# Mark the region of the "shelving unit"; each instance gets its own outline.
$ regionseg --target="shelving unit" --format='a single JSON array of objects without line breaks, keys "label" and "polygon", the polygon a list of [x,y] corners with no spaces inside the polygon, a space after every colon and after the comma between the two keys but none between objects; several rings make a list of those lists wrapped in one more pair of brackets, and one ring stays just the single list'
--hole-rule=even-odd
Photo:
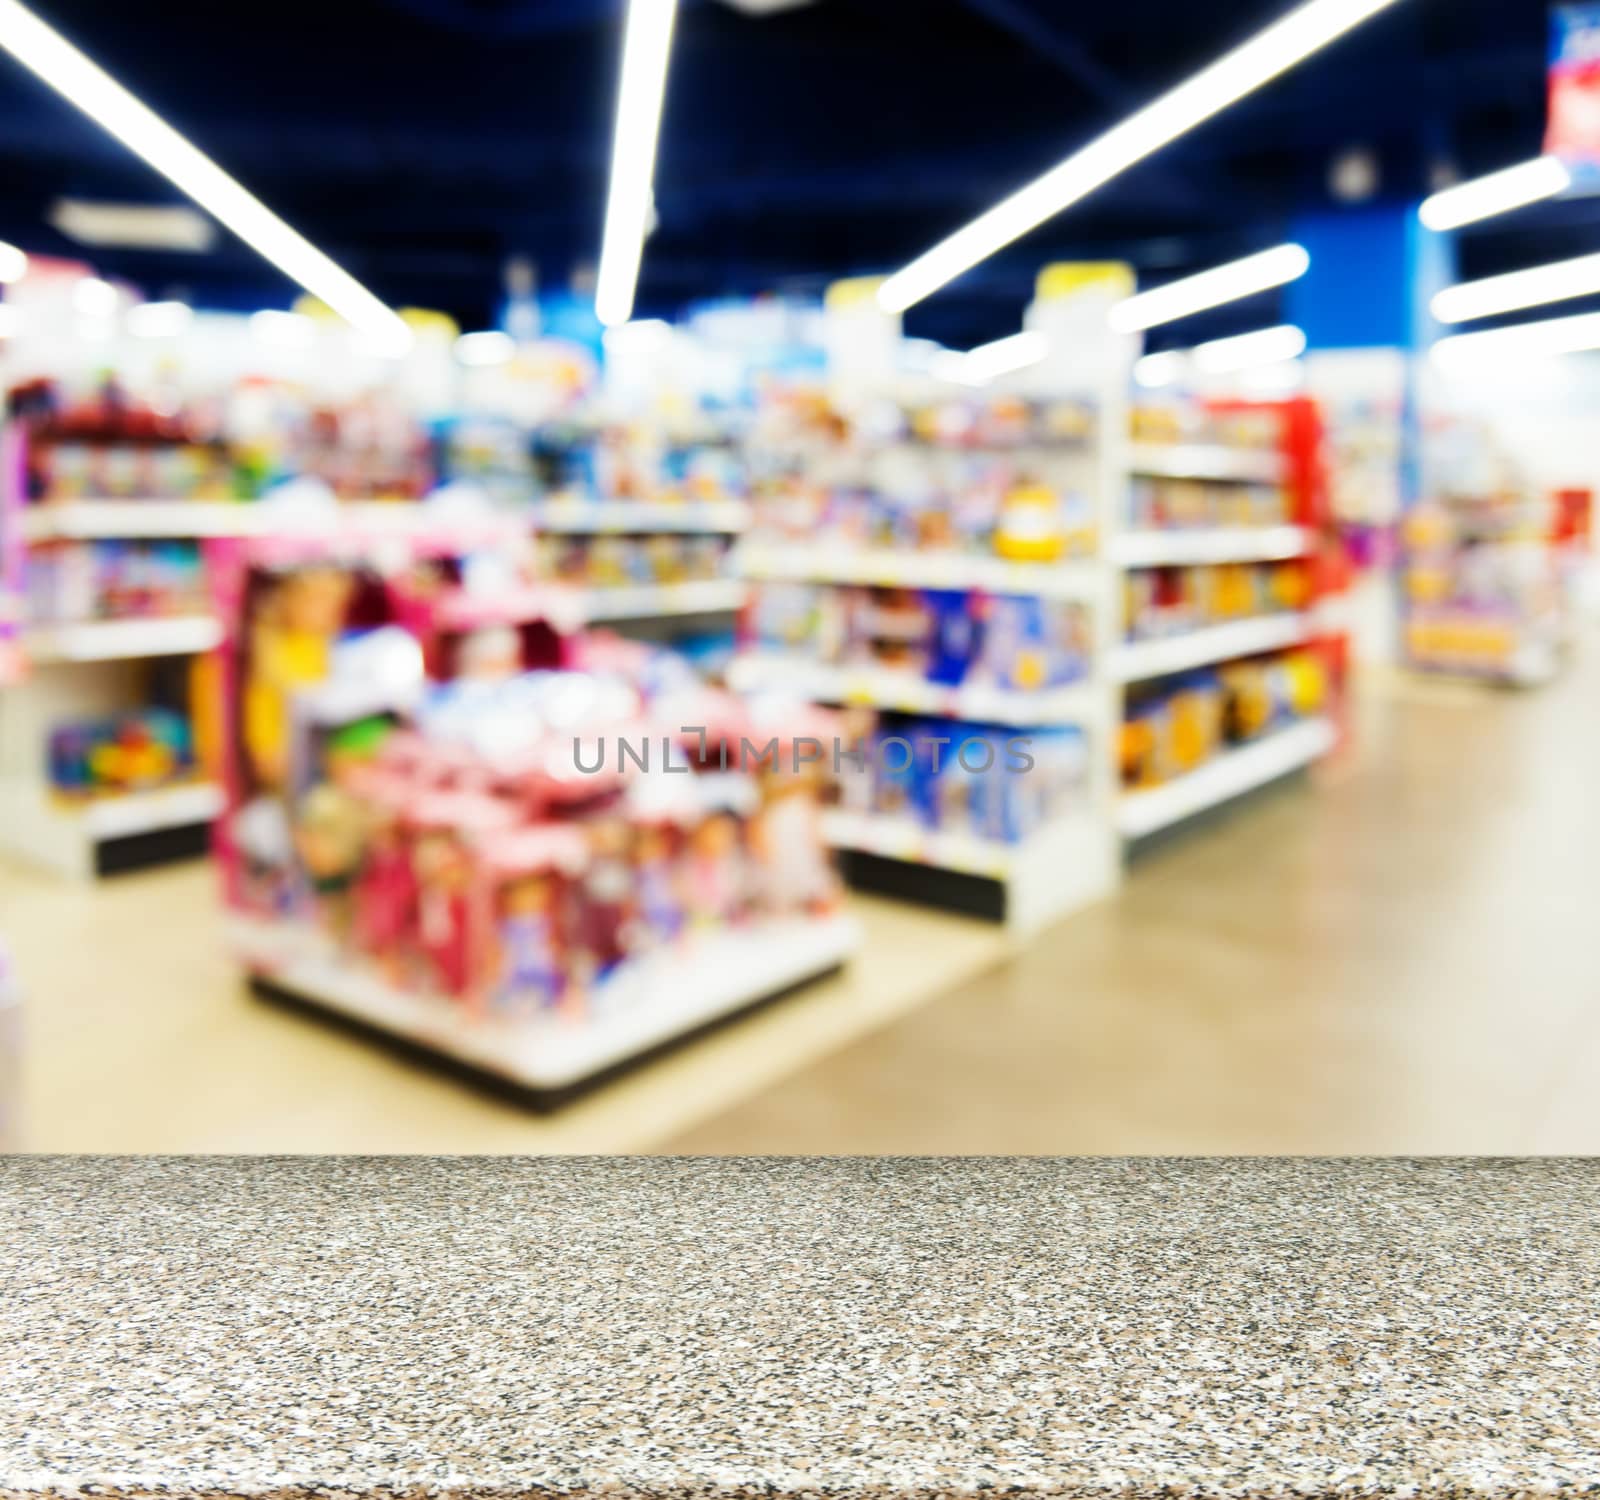
[{"label": "shelving unit", "polygon": [[[104,871],[199,852],[222,803],[220,788],[202,781],[182,781],[135,791],[71,800],[58,795],[46,777],[50,732],[62,723],[108,717],[139,706],[140,690],[136,665],[159,658],[193,656],[213,651],[223,640],[222,622],[208,612],[182,615],[19,623],[15,642],[25,669],[0,700],[0,850],[69,877],[90,878]],[[28,548],[55,542],[200,539],[254,534],[266,527],[294,523],[298,514],[267,503],[97,498],[24,504],[25,433],[12,423],[0,441],[0,574],[21,583]]]},{"label": "shelving unit", "polygon": [[[941,489],[969,482],[964,465],[971,458],[1018,459],[1016,478],[1079,497],[1078,509],[1062,506],[1063,557],[1028,562],[958,547],[915,550],[857,546],[825,536],[791,538],[750,532],[735,552],[736,568],[749,581],[916,589],[1069,602],[1082,607],[1092,644],[1082,677],[1067,684],[1025,690],[983,682],[946,685],[885,665],[840,665],[776,650],[749,650],[732,662],[728,682],[739,692],[785,692],[807,700],[1018,729],[1078,727],[1089,741],[1088,771],[1074,811],[1015,845],[951,830],[929,829],[907,817],[833,809],[825,828],[854,882],[907,898],[999,917],[1013,936],[1024,935],[1112,892],[1120,876],[1120,843],[1114,827],[1114,682],[1108,670],[1116,612],[1106,549],[1122,510],[1132,341],[1110,330],[1105,311],[1132,287],[1120,269],[1097,268],[1087,279],[1044,273],[1024,325],[1047,335],[1052,353],[1042,364],[1000,379],[990,389],[1034,403],[1036,417],[1054,403],[1074,404],[1087,419],[1071,438],[1021,433],[1015,440],[945,441],[933,432],[890,439],[868,436],[849,452],[873,489],[884,455],[916,454]],[[830,393],[846,407],[854,399],[915,405],[964,394],[926,379],[886,377],[886,385]],[[787,464],[810,457],[798,444],[779,456]],[[896,340],[897,325],[873,332]],[[1018,490],[1006,502],[1026,506]]]},{"label": "shelving unit", "polygon": [[[1159,529],[1125,528],[1111,538],[1107,556],[1118,573],[1147,568],[1282,562],[1311,557],[1316,539],[1310,522],[1320,510],[1319,427],[1308,405],[1291,401],[1278,404],[1279,445],[1270,449],[1187,442],[1130,445],[1128,475],[1211,485],[1280,486],[1290,495],[1293,523]],[[1310,765],[1333,749],[1338,735],[1330,717],[1284,724],[1252,742],[1226,750],[1164,785],[1121,793],[1114,818],[1120,836],[1131,844]],[[1124,687],[1305,644],[1324,634],[1314,599],[1307,610],[1237,619],[1162,638],[1122,642],[1111,652],[1110,673]],[[1123,620],[1118,636],[1128,634]],[[1226,405],[1236,412],[1243,402]]]},{"label": "shelving unit", "polygon": [[[1053,446],[1060,460],[1078,465],[1069,484],[1091,476],[1097,551],[1055,562],[1020,562],[958,550],[892,551],[819,536],[774,537],[754,528],[734,554],[741,575],[755,582],[963,591],[1069,600],[1083,605],[1092,621],[1093,646],[1086,676],[1068,686],[1023,690],[935,683],[904,669],[815,659],[788,648],[754,647],[734,659],[727,680],[737,692],[787,693],[821,703],[1015,727],[1079,726],[1092,738],[1093,785],[1071,838],[1048,828],[1015,848],[925,827],[908,817],[834,810],[826,822],[830,842],[849,856],[898,865],[912,872],[878,888],[938,902],[953,876],[1000,887],[994,906],[1014,926],[1014,909],[1027,908],[1027,921],[1049,920],[1115,888],[1128,844],[1316,761],[1337,742],[1332,717],[1288,722],[1254,742],[1226,750],[1169,785],[1123,794],[1117,740],[1129,687],[1318,642],[1329,633],[1315,602],[1300,607],[1288,591],[1278,613],[1238,616],[1159,638],[1130,639],[1123,603],[1130,570],[1303,562],[1315,580],[1314,414],[1305,403],[1262,403],[1272,414],[1268,423],[1234,422],[1240,403],[1211,408],[1218,440],[1129,443],[1128,377],[1134,349],[1109,333],[1091,292],[1101,269],[1066,268],[1064,297],[1042,291],[1024,322],[1049,334],[1053,353],[1032,371],[996,382],[1009,395],[1087,402],[1095,415],[1086,440]],[[1130,526],[1132,484],[1141,479],[1175,482],[1170,527]],[[860,440],[867,451],[918,447],[920,439]],[[1041,464],[1028,472],[1047,487],[1062,482]],[[781,455],[790,463],[808,458],[802,438]],[[933,451],[951,461],[969,449],[932,443]],[[941,485],[962,475],[929,465]],[[901,399],[898,391],[876,390],[878,401]],[[916,871],[938,872],[940,881],[919,881]]]}]

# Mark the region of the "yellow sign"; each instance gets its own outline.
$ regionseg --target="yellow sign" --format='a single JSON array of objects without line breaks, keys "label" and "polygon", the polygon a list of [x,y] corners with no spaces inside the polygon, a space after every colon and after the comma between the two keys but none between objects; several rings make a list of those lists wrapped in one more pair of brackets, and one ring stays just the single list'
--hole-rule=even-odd
[{"label": "yellow sign", "polygon": [[1037,276],[1035,296],[1039,302],[1062,301],[1089,288],[1106,288],[1120,295],[1131,295],[1135,287],[1134,273],[1127,263],[1113,261],[1093,262],[1057,262],[1045,266]]},{"label": "yellow sign", "polygon": [[885,278],[881,277],[855,277],[841,280],[833,283],[828,287],[825,298],[825,307],[831,311],[843,311],[874,303]]}]

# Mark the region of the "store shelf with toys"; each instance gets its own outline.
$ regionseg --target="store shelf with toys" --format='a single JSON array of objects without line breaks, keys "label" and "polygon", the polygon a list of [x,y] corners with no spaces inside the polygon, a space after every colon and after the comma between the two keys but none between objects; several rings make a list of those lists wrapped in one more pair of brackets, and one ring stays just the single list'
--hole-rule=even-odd
[{"label": "store shelf with toys", "polygon": [[1551,680],[1561,668],[1571,629],[1559,544],[1559,512],[1553,498],[1539,494],[1502,449],[1488,423],[1450,416],[1437,416],[1426,434],[1424,457],[1427,497],[1407,513],[1402,524],[1405,611],[1403,633],[1406,660],[1414,669],[1530,687]]},{"label": "store shelf with toys", "polygon": [[[859,944],[822,836],[818,780],[798,747],[833,733],[833,717],[814,709],[775,715],[703,684],[675,653],[531,616],[536,587],[503,574],[514,538],[473,557],[443,535],[362,554],[334,538],[302,539],[292,551],[257,538],[216,544],[213,575],[238,625],[229,635],[227,680],[234,696],[223,753],[228,800],[218,844],[240,961],[265,990],[334,1012],[505,1082],[542,1104],[706,1025],[841,966]],[[522,602],[499,610],[494,594],[510,584]],[[486,596],[468,610],[462,593]]]},{"label": "store shelf with toys", "polygon": [[1199,760],[1196,769],[1178,772],[1175,778],[1126,793],[1119,808],[1117,825],[1126,838],[1137,839],[1151,835],[1308,766],[1334,748],[1335,734],[1330,721],[1314,716],[1262,734],[1260,738],[1212,754]]},{"label": "store shelf with toys", "polygon": [[1021,935],[1103,894],[1114,884],[1101,760],[1110,725],[1095,638],[1108,590],[1097,561],[1108,473],[1105,432],[1121,428],[1121,384],[1103,368],[1055,384],[1057,394],[967,389],[915,381],[839,398],[816,389],[773,390],[756,415],[749,451],[752,518],[735,563],[752,588],[728,682],[745,694],[777,694],[846,708],[852,731],[869,749],[867,774],[842,777],[824,828],[855,884],[997,917]]},{"label": "store shelf with toys", "polygon": [[[205,758],[197,685],[205,683],[204,658],[222,639],[205,580],[197,529],[113,530],[116,515],[141,513],[144,502],[122,497],[91,503],[61,499],[61,474],[79,467],[93,469],[97,483],[124,477],[128,488],[186,464],[214,462],[217,448],[193,443],[124,406],[54,407],[36,384],[22,391],[24,414],[4,431],[5,476],[0,495],[0,557],[16,588],[14,680],[0,703],[0,850],[63,874],[82,878],[155,859],[199,853],[222,798]],[[212,512],[205,502],[154,503],[157,513],[185,508]]]},{"label": "store shelf with toys", "polygon": [[1326,508],[1324,463],[1317,410],[1308,400],[1206,402],[1186,397],[1134,410],[1127,525],[1108,550],[1122,573],[1122,639],[1110,654],[1110,675],[1124,687],[1116,826],[1127,841],[1138,841],[1308,766],[1334,747],[1342,648],[1320,622],[1319,608],[1326,585],[1315,552],[1318,523]]},{"label": "store shelf with toys", "polygon": [[574,589],[585,618],[597,621],[670,621],[676,617],[734,613],[744,604],[745,592],[731,568],[731,545],[750,523],[740,452],[725,433],[698,423],[605,420],[596,412],[532,432],[527,517],[537,536],[540,575]]}]

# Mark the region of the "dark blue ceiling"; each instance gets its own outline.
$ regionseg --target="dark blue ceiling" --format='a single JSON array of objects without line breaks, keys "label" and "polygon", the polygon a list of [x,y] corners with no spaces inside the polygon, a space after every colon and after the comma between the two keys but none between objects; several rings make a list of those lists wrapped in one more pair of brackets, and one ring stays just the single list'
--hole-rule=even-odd
[{"label": "dark blue ceiling", "polygon": [[[712,0],[683,0],[657,178],[659,225],[646,250],[641,309],[662,312],[717,293],[819,288],[838,274],[893,268],[1091,135],[1281,13],[1287,0],[1094,0],[827,0],[759,19]],[[621,5],[612,0],[39,0],[35,7],[302,230],[392,302],[443,307],[471,327],[489,318],[507,255],[529,254],[547,284],[562,284],[598,251]],[[1545,14],[1541,0],[1401,0],[1389,11],[1120,179],[912,313],[912,331],[964,343],[1012,328],[1039,264],[1062,255],[1124,256],[1149,271],[1177,271],[1267,243],[1296,211],[1326,203],[1330,158],[1356,144],[1378,154],[1383,195],[1417,196],[1433,163],[1452,162],[1468,176],[1538,152],[1543,119]],[[174,202],[163,182],[7,58],[0,56],[0,236],[34,249],[84,254],[44,225],[46,206],[59,194]],[[157,292],[177,284],[206,304],[282,305],[294,290],[240,244],[201,257],[120,252],[93,258]],[[1595,246],[1595,208],[1562,204],[1469,239],[1463,257],[1469,273]]]}]

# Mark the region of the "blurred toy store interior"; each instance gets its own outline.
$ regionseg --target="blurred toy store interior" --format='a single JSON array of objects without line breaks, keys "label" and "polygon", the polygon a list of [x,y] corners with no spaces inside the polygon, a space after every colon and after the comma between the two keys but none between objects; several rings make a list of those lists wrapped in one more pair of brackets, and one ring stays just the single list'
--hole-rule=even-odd
[{"label": "blurred toy store interior", "polygon": [[1034,0],[265,0],[0,1],[0,1146],[50,1152],[1539,1152],[1600,1150],[1600,1016],[1586,900],[1600,885],[1593,513],[1600,445],[1600,0],[1290,0],[1066,6]]}]

